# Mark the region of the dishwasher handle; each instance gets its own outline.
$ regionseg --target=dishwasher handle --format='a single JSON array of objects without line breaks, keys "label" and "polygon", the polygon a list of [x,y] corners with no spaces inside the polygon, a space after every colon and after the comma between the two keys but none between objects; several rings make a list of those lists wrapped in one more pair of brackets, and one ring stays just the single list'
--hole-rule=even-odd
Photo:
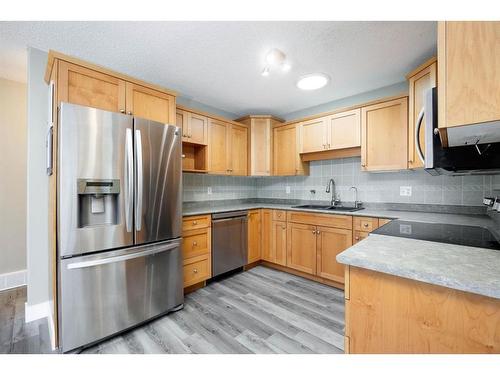
[{"label": "dishwasher handle", "polygon": [[246,216],[235,216],[233,217],[221,219],[213,219],[212,221],[216,223],[220,223],[224,222],[237,220],[239,219],[243,221],[248,221],[248,217]]}]

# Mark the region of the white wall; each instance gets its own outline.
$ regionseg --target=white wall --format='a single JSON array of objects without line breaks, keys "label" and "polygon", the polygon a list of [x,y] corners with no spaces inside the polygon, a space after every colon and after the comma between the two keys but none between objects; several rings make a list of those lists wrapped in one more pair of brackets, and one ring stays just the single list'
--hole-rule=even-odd
[{"label": "white wall", "polygon": [[24,271],[26,267],[26,84],[0,78],[0,174],[1,178],[0,187],[0,290],[24,284]]},{"label": "white wall", "polygon": [[48,179],[45,173],[45,162],[46,158],[45,145],[45,139],[47,127],[48,109],[48,88],[43,78],[47,59],[47,53],[30,47],[28,51],[28,144],[27,215],[27,255],[28,287],[27,294],[29,306],[49,301],[51,288],[50,281],[51,271],[49,261],[48,238]]}]

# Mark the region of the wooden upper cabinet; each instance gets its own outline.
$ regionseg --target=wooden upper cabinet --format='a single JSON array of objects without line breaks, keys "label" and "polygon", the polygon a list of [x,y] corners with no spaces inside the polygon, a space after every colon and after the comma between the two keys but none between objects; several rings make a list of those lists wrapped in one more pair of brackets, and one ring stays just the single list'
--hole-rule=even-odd
[{"label": "wooden upper cabinet", "polygon": [[235,121],[237,121],[248,126],[249,133],[248,156],[248,175],[255,176],[268,176],[272,175],[273,142],[273,126],[284,121],[269,115],[248,115]]},{"label": "wooden upper cabinet", "polygon": [[188,125],[188,112],[183,110],[177,109],[176,112],[176,126],[177,126],[182,129],[182,141],[184,142],[189,140],[188,136],[189,132]]},{"label": "wooden upper cabinet", "polygon": [[209,119],[208,131],[209,145],[209,161],[208,165],[209,169],[209,173],[218,174],[229,174],[229,158],[230,148],[229,144],[230,140],[230,130],[231,124],[223,121],[213,119]]},{"label": "wooden upper cabinet", "polygon": [[59,61],[58,68],[58,76],[57,89],[59,102],[66,102],[100,109],[115,112],[120,112],[124,113],[126,108],[125,98],[126,94],[126,82],[116,77],[64,61]]},{"label": "wooden upper cabinet", "polygon": [[248,261],[247,259],[248,264],[261,260],[261,248],[262,244],[261,237],[261,210],[253,210],[248,212]]},{"label": "wooden upper cabinet", "polygon": [[175,97],[171,95],[136,84],[128,82],[126,84],[126,108],[127,114],[132,115],[146,119],[167,124],[176,124],[176,114]]},{"label": "wooden upper cabinet", "polygon": [[327,119],[323,117],[307,121],[301,123],[299,127],[302,147],[301,148],[301,153],[315,152],[322,151],[328,149],[327,130]]},{"label": "wooden upper cabinet", "polygon": [[208,144],[208,118],[205,116],[190,112],[188,114],[188,132],[187,136],[190,143],[200,144],[204,145]]},{"label": "wooden upper cabinet", "polygon": [[500,22],[447,22],[438,22],[438,125],[443,128],[466,125],[500,120]]},{"label": "wooden upper cabinet", "polygon": [[336,261],[336,256],[343,251],[351,246],[352,246],[352,234],[351,230],[318,226],[317,229],[318,233],[317,246],[317,275],[321,277],[341,283],[344,283],[344,275],[345,271],[344,266]]},{"label": "wooden upper cabinet", "polygon": [[315,226],[295,223],[288,223],[287,244],[287,267],[295,269],[312,275],[316,275],[316,248],[317,234]]},{"label": "wooden upper cabinet", "polygon": [[229,158],[228,162],[229,168],[229,173],[232,175],[246,176],[248,173],[248,128],[245,126],[230,124],[230,141],[229,143],[230,147]]},{"label": "wooden upper cabinet", "polygon": [[361,143],[361,139],[360,135],[361,129],[361,111],[360,108],[339,113],[329,116],[327,120],[327,149],[334,150],[347,148],[360,147]]},{"label": "wooden upper cabinet", "polygon": [[361,110],[362,123],[361,166],[363,170],[370,171],[400,170],[407,168],[408,125],[408,96],[364,107]]},{"label": "wooden upper cabinet", "polygon": [[288,125],[280,126],[273,128],[273,174],[278,176],[297,175],[307,175],[309,172],[309,168],[308,164],[301,161],[299,152],[301,145],[298,133],[297,124],[290,124]]},{"label": "wooden upper cabinet", "polygon": [[[435,57],[426,62],[408,75],[409,89],[409,101],[408,142],[408,168],[422,168],[423,164],[418,154],[416,144],[416,124],[418,116],[424,105],[425,95],[431,88],[436,87],[437,81],[437,65]],[[423,119],[419,133],[420,145],[423,154],[425,155],[425,119]]]}]

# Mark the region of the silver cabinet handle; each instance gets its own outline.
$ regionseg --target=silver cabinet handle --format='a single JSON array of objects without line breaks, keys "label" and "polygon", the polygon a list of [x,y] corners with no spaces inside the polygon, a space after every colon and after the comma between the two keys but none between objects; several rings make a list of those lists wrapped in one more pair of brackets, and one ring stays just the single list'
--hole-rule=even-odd
[{"label": "silver cabinet handle", "polygon": [[142,218],[143,184],[143,163],[142,146],[141,131],[137,129],[135,131],[136,159],[137,186],[136,193],[136,215],[135,219],[136,227],[136,231],[140,231],[142,227]]},{"label": "silver cabinet handle", "polygon": [[140,251],[135,253],[122,255],[118,256],[113,256],[105,258],[80,262],[68,264],[66,269],[75,269],[92,267],[107,264],[119,262],[147,256],[173,249],[179,247],[179,243],[175,242],[164,246],[155,246],[153,249]]},{"label": "silver cabinet handle", "polygon": [[48,176],[52,175],[53,171],[53,126],[54,125],[50,124],[47,132],[46,139],[46,173]]},{"label": "silver cabinet handle", "polygon": [[424,165],[425,165],[425,160],[420,144],[420,129],[425,115],[424,108],[422,108],[418,116],[417,120],[417,124],[415,128],[415,147],[417,151],[419,157]]},{"label": "silver cabinet handle", "polygon": [[127,232],[132,232],[132,223],[133,201],[133,157],[132,134],[132,129],[128,128],[126,131],[125,156],[126,154],[125,179],[125,214],[126,228]]}]

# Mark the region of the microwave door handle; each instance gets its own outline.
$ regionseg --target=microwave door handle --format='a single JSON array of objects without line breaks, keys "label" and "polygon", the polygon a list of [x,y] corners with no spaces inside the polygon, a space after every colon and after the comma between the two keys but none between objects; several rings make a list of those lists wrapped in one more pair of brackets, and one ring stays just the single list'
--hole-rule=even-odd
[{"label": "microwave door handle", "polygon": [[132,224],[133,202],[133,156],[132,133],[132,129],[128,128],[126,131],[125,154],[126,159],[125,172],[125,216],[126,228],[127,232],[132,232]]},{"label": "microwave door handle", "polygon": [[136,215],[135,219],[136,227],[136,231],[141,231],[142,227],[142,218],[143,184],[143,161],[142,146],[141,131],[137,129],[135,131],[136,159],[137,182],[136,199]]},{"label": "microwave door handle", "polygon": [[426,109],[422,108],[419,114],[417,119],[417,123],[415,129],[415,138],[414,136],[415,142],[415,146],[419,157],[423,164],[425,165],[425,159],[421,148],[420,141],[420,131],[425,114],[425,110]]}]

